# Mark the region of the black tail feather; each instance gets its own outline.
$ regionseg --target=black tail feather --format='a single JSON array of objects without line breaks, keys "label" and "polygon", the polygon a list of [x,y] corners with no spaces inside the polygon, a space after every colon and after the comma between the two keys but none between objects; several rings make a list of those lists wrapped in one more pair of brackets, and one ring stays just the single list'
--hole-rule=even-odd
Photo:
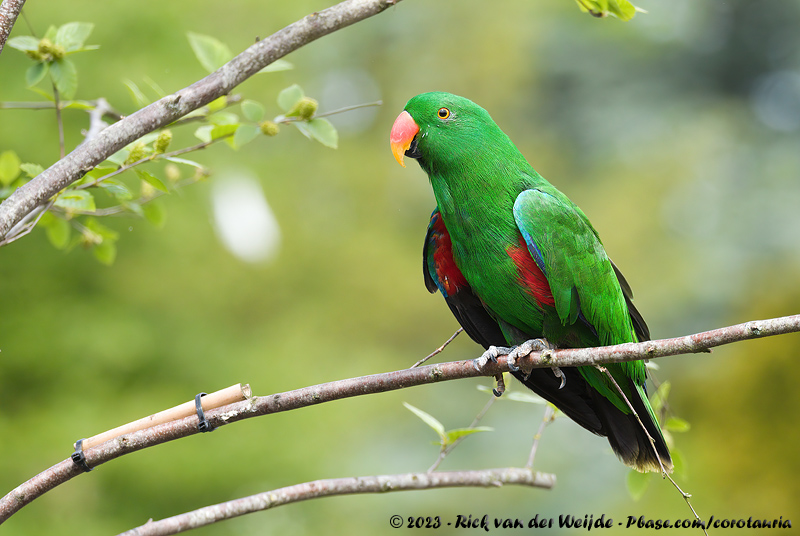
[{"label": "black tail feather", "polygon": [[[637,415],[623,413],[616,406],[588,384],[577,369],[564,367],[560,370],[568,377],[564,389],[559,389],[561,382],[550,369],[534,369],[528,377],[521,371],[512,374],[528,388],[552,403],[578,424],[591,432],[607,438],[615,454],[627,465],[642,472],[651,471],[660,472],[662,466],[669,472],[672,468],[672,463],[668,448],[658,426],[653,420],[643,401],[637,395],[629,399]],[[654,439],[655,451],[649,439],[647,433]],[[631,384],[631,392],[638,392]]]}]

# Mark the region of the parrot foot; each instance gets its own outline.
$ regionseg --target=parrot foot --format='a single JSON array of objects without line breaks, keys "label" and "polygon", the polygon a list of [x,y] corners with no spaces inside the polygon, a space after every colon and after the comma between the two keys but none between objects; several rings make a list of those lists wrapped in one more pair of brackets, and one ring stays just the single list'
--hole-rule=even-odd
[{"label": "parrot foot", "polygon": [[561,379],[561,383],[558,390],[563,389],[563,388],[566,384],[567,378],[566,380],[566,375],[561,371],[559,367],[552,367],[553,372],[556,377]]},{"label": "parrot foot", "polygon": [[508,354],[507,361],[510,371],[515,372],[521,369],[515,364],[518,358],[526,356],[535,351],[542,351],[546,349],[552,349],[552,346],[544,339],[530,339],[515,347]]},{"label": "parrot foot", "polygon": [[473,365],[477,371],[481,371],[486,364],[490,361],[497,364],[497,357],[501,355],[507,355],[512,349],[504,347],[499,347],[492,345],[482,354],[482,356],[473,360]]},{"label": "parrot foot", "polygon": [[505,391],[505,385],[502,373],[495,376],[497,384],[497,388],[493,388],[493,392],[494,396],[499,398]]}]

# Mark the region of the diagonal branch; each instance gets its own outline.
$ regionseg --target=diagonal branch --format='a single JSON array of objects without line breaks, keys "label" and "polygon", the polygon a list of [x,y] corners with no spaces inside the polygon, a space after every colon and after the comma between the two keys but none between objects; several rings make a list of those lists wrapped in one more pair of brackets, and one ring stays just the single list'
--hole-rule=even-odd
[{"label": "diagonal branch", "polygon": [[[520,485],[550,489],[554,486],[556,479],[555,475],[517,468],[449,472],[415,473],[317,480],[274,490],[202,508],[158,521],[152,521],[123,533],[118,536],[165,536],[204,526],[223,520],[304,500],[339,495],[404,491],[456,487],[500,487],[504,485]],[[390,519],[391,526],[397,528],[405,525],[405,520],[396,515]]]},{"label": "diagonal branch", "polygon": [[[208,411],[204,414],[214,428],[227,424],[252,417],[297,409],[340,399],[401,389],[414,386],[464,378],[483,376],[493,376],[510,370],[505,356],[500,356],[497,363],[488,362],[480,371],[475,366],[473,360],[455,361],[336,381],[271,395],[256,397]],[[545,350],[517,358],[517,365],[525,369],[550,367],[581,366],[632,361],[680,354],[704,352],[713,347],[740,341],[796,332],[800,332],[800,314],[791,316],[750,322],[683,337],[595,348]],[[198,433],[196,416],[191,416],[114,438],[85,451],[86,461],[91,468],[123,455],[166,442]],[[81,470],[68,458],[22,484],[0,499],[0,523],[41,495],[80,474]]]},{"label": "diagonal branch", "polygon": [[311,14],[249,47],[215,72],[174,94],[164,97],[101,131],[93,138],[84,143],[29,182],[19,188],[0,205],[0,238],[29,213],[64,188],[70,185],[112,154],[137,139],[182,117],[219,97],[227,94],[240,84],[269,64],[321,37],[382,12],[401,0],[346,0],[325,10]]},{"label": "diagonal branch", "polygon": [[0,4],[0,53],[2,53],[3,48],[21,10],[26,0],[2,0],[2,4]]}]

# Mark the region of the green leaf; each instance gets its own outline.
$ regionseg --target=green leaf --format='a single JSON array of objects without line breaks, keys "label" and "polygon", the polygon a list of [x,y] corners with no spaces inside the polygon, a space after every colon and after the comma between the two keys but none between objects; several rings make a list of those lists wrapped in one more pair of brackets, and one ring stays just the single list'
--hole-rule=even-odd
[{"label": "green leaf", "polygon": [[338,144],[338,133],[333,125],[326,118],[315,118],[308,121],[302,122],[294,122],[293,124],[307,137],[315,139],[324,145],[331,148],[337,148]]},{"label": "green leaf", "polygon": [[[106,166],[98,165],[86,174],[85,177],[92,180],[89,182],[92,182],[107,175],[112,172],[116,171],[120,166]],[[100,183],[101,185],[104,183]]]},{"label": "green leaf", "polygon": [[73,189],[61,193],[56,200],[54,204],[68,212],[80,211],[81,212],[92,212],[96,210],[94,198],[91,193],[86,190],[77,190]]},{"label": "green leaf", "polygon": [[690,423],[685,420],[678,417],[669,417],[666,421],[664,428],[672,432],[677,432],[679,433],[688,431],[691,427]]},{"label": "green leaf", "polygon": [[275,72],[290,70],[294,68],[293,64],[283,59],[279,59],[274,61],[270,64],[260,70],[256,74]]},{"label": "green leaf", "polygon": [[162,202],[158,199],[155,199],[142,206],[143,214],[146,219],[154,226],[161,229],[164,225],[166,220],[166,211]]},{"label": "green leaf", "polygon": [[169,190],[165,184],[157,177],[151,173],[147,171],[136,169],[136,173],[139,177],[139,178],[153,186],[155,188],[165,193],[169,193]]},{"label": "green leaf", "polygon": [[100,223],[98,219],[94,217],[85,218],[84,224],[87,228],[104,240],[116,241],[119,237],[119,233]]},{"label": "green leaf", "polygon": [[409,404],[404,402],[403,405],[434,430],[440,438],[443,445],[446,440],[445,429],[443,425],[439,421],[429,414]]},{"label": "green leaf", "polygon": [[50,212],[46,212],[39,221],[39,225],[45,229],[46,235],[50,243],[56,248],[62,250],[66,248],[69,242],[71,231],[71,226],[68,221],[55,216]]},{"label": "green leaf", "polygon": [[94,24],[83,22],[71,22],[61,26],[57,31],[54,42],[58,45],[62,46],[68,52],[77,50],[81,48],[86,40],[93,30]]},{"label": "green leaf", "polygon": [[446,431],[445,436],[445,447],[450,445],[460,438],[475,433],[482,432],[486,432],[493,431],[493,428],[489,427],[477,427],[473,428],[462,428],[450,430]]},{"label": "green leaf", "polygon": [[96,106],[86,101],[76,100],[78,101],[71,101],[70,103],[63,107],[63,109],[88,110],[93,110]]},{"label": "green leaf", "polygon": [[49,62],[37,62],[30,66],[26,71],[26,85],[29,87],[36,85],[46,76],[49,70]]},{"label": "green leaf", "polygon": [[118,166],[122,166],[127,159],[130,153],[130,148],[126,147],[121,149],[107,158],[105,162],[110,162],[115,164]]},{"label": "green leaf", "polygon": [[126,79],[122,81],[127,88],[130,94],[132,99],[137,106],[143,107],[149,104],[151,102],[149,100],[133,81]]},{"label": "green leaf", "polygon": [[127,201],[133,198],[133,194],[123,182],[112,179],[107,179],[97,184],[102,188],[119,201]]},{"label": "green leaf", "polygon": [[101,263],[107,266],[113,265],[116,257],[117,250],[115,241],[108,240],[104,240],[92,248],[92,252],[95,258]]},{"label": "green leaf", "polygon": [[37,176],[43,172],[44,168],[40,165],[33,163],[22,163],[19,168],[31,178],[33,178]]},{"label": "green leaf", "polygon": [[260,134],[260,130],[257,125],[245,124],[238,125],[238,127],[233,137],[233,145],[237,148],[241,147],[255,139]]},{"label": "green leaf", "polygon": [[214,72],[231,59],[233,56],[228,47],[220,41],[213,37],[205,35],[188,32],[187,35],[190,45],[196,57],[203,67],[209,72]]},{"label": "green leaf", "polygon": [[204,167],[197,162],[186,159],[175,157],[169,157],[165,160],[175,163],[191,166],[200,169]]},{"label": "green leaf", "polygon": [[669,381],[663,381],[659,386],[655,393],[652,395],[650,400],[652,409],[656,415],[659,415],[669,395],[671,385]]},{"label": "green leaf", "polygon": [[159,98],[166,96],[167,94],[155,81],[150,78],[145,76],[143,78],[144,82],[148,85]]},{"label": "green leaf", "polygon": [[627,489],[632,499],[637,500],[637,501],[642,497],[650,483],[653,473],[641,473],[635,470],[631,469],[628,473],[626,480]]},{"label": "green leaf", "polygon": [[155,131],[144,135],[137,140],[128,145],[128,147],[132,147],[136,145],[141,143],[146,145],[151,143],[157,139],[159,135],[159,131]]},{"label": "green leaf", "polygon": [[208,104],[206,106],[211,114],[212,113],[219,111],[227,107],[228,99],[226,95],[224,95],[212,101]]},{"label": "green leaf", "polygon": [[144,212],[140,203],[132,201],[122,203],[122,206],[131,212],[141,217],[144,217]]},{"label": "green leaf", "polygon": [[215,125],[238,125],[240,121],[238,116],[231,112],[218,112],[213,114],[208,117],[209,122]]},{"label": "green leaf", "polygon": [[34,37],[30,36],[20,36],[9,39],[6,43],[7,45],[18,50],[25,52],[35,51],[38,50],[39,40]]},{"label": "green leaf", "polygon": [[50,25],[44,35],[43,38],[48,39],[54,42],[57,34],[58,29],[54,25]]},{"label": "green leaf", "polygon": [[204,125],[199,127],[195,130],[194,135],[204,143],[208,143],[212,141],[212,137],[211,133],[214,128],[214,125]]},{"label": "green leaf", "polygon": [[629,21],[634,17],[637,11],[637,8],[627,0],[608,0],[608,12],[624,21]]},{"label": "green leaf", "polygon": [[100,45],[86,45],[79,48],[71,50],[66,52],[67,55],[76,53],[94,50],[98,50],[100,47]]},{"label": "green leaf", "polygon": [[286,88],[280,92],[277,98],[278,106],[285,112],[287,112],[293,108],[295,104],[305,96],[302,89],[299,85],[295,84]]},{"label": "green leaf", "polygon": [[543,405],[546,405],[548,402],[541,397],[532,393],[521,391],[515,390],[504,394],[503,398],[514,401],[521,402]]},{"label": "green leaf", "polygon": [[265,110],[263,105],[256,101],[247,99],[241,102],[241,107],[243,115],[247,120],[254,122],[258,122],[262,120],[265,114]]},{"label": "green leaf", "polygon": [[55,99],[54,99],[53,95],[39,88],[35,87],[28,87],[29,90],[43,97],[49,101],[53,103]]},{"label": "green leaf", "polygon": [[63,99],[72,99],[77,89],[77,71],[73,62],[66,58],[62,58],[51,63],[50,69],[50,73],[54,83],[60,94]]},{"label": "green leaf", "polygon": [[674,474],[680,477],[685,479],[687,475],[687,470],[688,470],[686,462],[680,450],[674,448],[670,448],[670,453],[673,463],[673,470]]},{"label": "green leaf", "polygon": [[233,134],[237,129],[239,125],[233,124],[215,125],[211,130],[211,139],[213,140]]},{"label": "green leaf", "polygon": [[20,159],[14,151],[8,150],[0,153],[0,184],[7,186],[13,182],[20,173],[21,165]]},{"label": "green leaf", "polygon": [[629,21],[634,17],[637,11],[645,12],[627,0],[576,0],[581,10],[592,14],[593,16],[601,18],[606,17],[610,14],[624,21]]}]

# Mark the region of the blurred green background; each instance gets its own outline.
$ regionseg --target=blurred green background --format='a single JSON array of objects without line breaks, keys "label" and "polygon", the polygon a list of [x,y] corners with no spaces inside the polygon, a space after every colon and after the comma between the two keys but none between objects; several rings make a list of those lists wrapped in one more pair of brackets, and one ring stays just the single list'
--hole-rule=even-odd
[{"label": "blurred green background", "polygon": [[[433,201],[426,178],[415,164],[399,168],[387,147],[390,125],[411,96],[427,90],[446,90],[469,97],[487,109],[539,171],[583,207],[636,292],[636,302],[657,339],[682,335],[750,320],[798,313],[800,281],[800,3],[776,1],[637,1],[647,12],[626,23],[583,15],[572,1],[406,1],[387,12],[311,44],[287,58],[296,69],[252,78],[236,91],[265,104],[271,117],[280,113],[274,100],[280,89],[298,82],[325,110],[381,99],[384,106],[331,118],[341,133],[339,150],[330,150],[285,126],[277,138],[257,140],[237,152],[221,144],[191,156],[214,170],[212,178],[166,198],[167,222],[160,230],[139,219],[105,219],[121,236],[116,264],[107,268],[79,249],[66,254],[53,248],[40,230],[0,251],[0,490],[2,494],[70,454],[72,442],[237,382],[251,383],[255,394],[268,394],[338,379],[405,368],[440,345],[457,327],[441,297],[427,295],[420,271],[421,245]],[[3,534],[112,534],[193,508],[313,479],[427,470],[437,455],[433,432],[401,405],[404,400],[434,415],[450,428],[467,426],[489,397],[475,387],[489,380],[469,380],[363,397],[251,420],[123,457],[66,483],[23,509],[3,526]],[[702,517],[800,520],[799,336],[789,335],[718,348],[711,354],[660,359],[657,378],[672,382],[671,406],[693,429],[675,437],[687,470],[676,477]],[[633,501],[626,490],[626,470],[606,444],[563,417],[546,429],[534,467],[559,475],[555,489],[464,489],[331,498],[291,505],[198,530],[194,534],[277,534],[394,533],[389,516],[472,515],[521,518],[595,514],[623,521],[629,515],[676,519],[692,515],[671,484],[655,478],[641,500]],[[205,75],[189,47],[185,32],[213,35],[237,51],[328,3],[317,0],[219,3],[210,1],[28,2],[25,13],[36,32],[74,20],[97,24],[88,42],[102,48],[74,56],[79,70],[78,99],[104,97],[126,114],[136,110],[122,81],[152,79],[170,93]],[[442,471],[524,464],[544,407],[499,400],[482,423],[496,430],[471,437],[445,460]],[[280,233],[260,262],[245,262],[223,244],[214,207],[222,185],[256,180],[272,211]],[[14,149],[23,161],[50,165],[59,155],[53,112],[0,109],[0,151]],[[28,58],[7,46],[0,57],[0,101],[38,100],[23,87]],[[67,145],[74,148],[88,124],[84,112],[65,112]],[[462,335],[439,359],[475,358],[481,349]],[[12,35],[30,34],[21,18]],[[175,143],[193,144],[190,128]]]}]

